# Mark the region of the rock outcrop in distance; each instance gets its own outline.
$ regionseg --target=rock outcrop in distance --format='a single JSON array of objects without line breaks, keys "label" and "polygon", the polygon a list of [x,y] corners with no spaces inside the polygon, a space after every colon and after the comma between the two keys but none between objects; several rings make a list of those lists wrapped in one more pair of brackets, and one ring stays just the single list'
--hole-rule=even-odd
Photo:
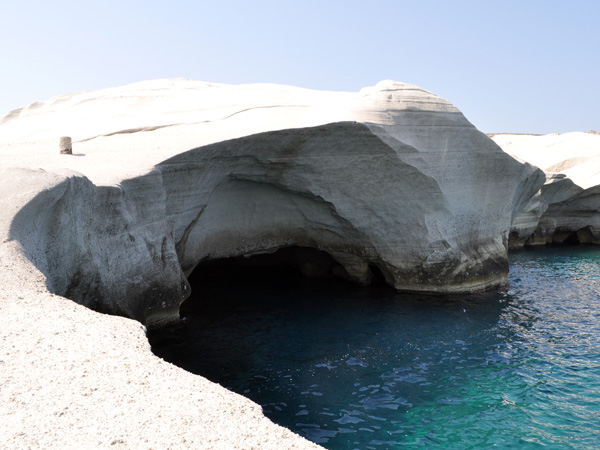
[{"label": "rock outcrop in distance", "polygon": [[577,243],[600,244],[600,163],[600,134],[594,131],[543,135],[522,135],[500,134],[495,135],[491,138],[508,153],[543,169],[547,176],[547,182],[517,217],[513,223],[509,241],[510,248],[550,244]]},{"label": "rock outcrop in distance", "polygon": [[[1,195],[28,198],[10,217],[9,239],[19,242],[24,252],[46,276],[49,290],[100,311],[127,316],[154,327],[177,319],[179,306],[190,294],[186,276],[198,263],[212,259],[272,253],[286,247],[309,247],[329,254],[335,263],[328,271],[359,283],[369,283],[374,269],[398,290],[456,293],[502,286],[507,282],[507,250],[510,225],[546,180],[542,171],[507,155],[447,101],[417,86],[387,80],[358,92],[322,92],[277,85],[225,85],[182,80],[158,80],[103,90],[62,96],[18,110],[0,119],[0,159],[3,169]],[[72,137],[72,155],[60,155],[57,147],[59,136]],[[308,257],[297,264],[309,275],[319,264]]]}]

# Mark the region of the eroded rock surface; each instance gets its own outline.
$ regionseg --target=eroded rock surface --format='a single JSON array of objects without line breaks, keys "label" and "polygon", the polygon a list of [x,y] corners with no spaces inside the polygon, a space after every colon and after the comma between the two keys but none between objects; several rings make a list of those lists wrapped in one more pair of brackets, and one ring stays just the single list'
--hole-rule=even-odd
[{"label": "eroded rock surface", "polygon": [[[48,289],[98,310],[124,315],[153,326],[177,319],[179,306],[190,292],[185,275],[201,260],[272,252],[287,246],[311,247],[327,252],[339,264],[335,274],[366,284],[375,265],[390,285],[406,291],[463,292],[503,285],[506,281],[508,235],[512,221],[544,182],[544,173],[511,157],[471,125],[452,104],[418,87],[389,81],[356,93],[319,92],[273,85],[226,86],[180,80],[158,80],[102,91],[64,96],[11,113],[0,121],[1,156],[6,178],[29,179],[33,187],[39,182],[39,194],[13,215],[9,234],[47,277]],[[49,146],[55,136],[73,135],[73,155],[61,155]],[[18,195],[18,185],[4,184],[2,195]]]},{"label": "eroded rock surface", "polygon": [[[0,192],[12,195],[0,195],[0,406],[0,449],[82,449],[105,448],[126,450],[171,449],[233,450],[255,448],[270,450],[290,449],[305,450],[323,448],[266,419],[259,405],[218,385],[164,361],[153,354],[143,326],[132,320],[112,315],[99,314],[72,301],[48,292],[48,269],[43,265],[50,240],[46,234],[35,231],[46,227],[48,211],[66,211],[54,206],[62,201],[60,193],[66,193],[70,174],[61,175],[27,169],[0,170]],[[9,234],[15,211],[20,211],[31,202],[41,208],[40,215],[30,216],[29,234],[21,234],[22,241],[11,239]],[[57,230],[56,234],[74,232],[66,228]],[[32,264],[32,252],[36,247],[37,251]]]},{"label": "eroded rock surface", "polygon": [[600,244],[600,164],[600,135],[595,132],[574,132],[574,133],[543,135],[520,135],[500,134],[492,137],[506,152],[540,167],[546,172],[548,181],[516,218],[512,226],[510,238],[510,246],[516,248],[526,245],[538,245],[568,243],[583,243]]}]

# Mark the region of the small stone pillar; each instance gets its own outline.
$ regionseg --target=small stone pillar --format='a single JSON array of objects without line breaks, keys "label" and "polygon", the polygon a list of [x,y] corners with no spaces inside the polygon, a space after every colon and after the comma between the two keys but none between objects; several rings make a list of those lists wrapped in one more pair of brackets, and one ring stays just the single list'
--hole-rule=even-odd
[{"label": "small stone pillar", "polygon": [[65,136],[61,137],[60,138],[60,142],[59,146],[60,150],[60,154],[72,154],[72,141],[71,137]]}]

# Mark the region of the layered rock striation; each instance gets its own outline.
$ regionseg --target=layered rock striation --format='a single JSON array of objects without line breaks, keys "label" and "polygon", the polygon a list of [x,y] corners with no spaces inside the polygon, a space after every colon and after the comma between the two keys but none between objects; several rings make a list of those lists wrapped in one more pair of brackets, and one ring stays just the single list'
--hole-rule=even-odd
[{"label": "layered rock striation", "polygon": [[[186,276],[199,262],[221,258],[272,253],[287,247],[309,247],[328,253],[334,260],[333,274],[367,284],[375,267],[398,290],[462,293],[506,284],[508,238],[511,224],[544,182],[544,172],[509,156],[470,123],[454,105],[416,86],[387,81],[357,93],[321,92],[276,85],[226,86],[182,80],[160,80],[111,89],[63,96],[13,112],[0,120],[0,156],[4,173],[2,188],[2,196],[19,196],[24,186],[37,194],[11,215],[8,239],[19,243],[25,253],[46,276],[49,290],[100,311],[120,314],[154,327],[177,319],[179,306],[190,293]],[[60,155],[56,147],[60,136],[72,136],[73,155]]]},{"label": "layered rock striation", "polygon": [[515,248],[532,245],[575,243],[600,244],[600,165],[600,135],[594,131],[586,133],[578,132],[562,134],[538,135],[521,135],[499,134],[492,137],[507,153],[538,166],[546,172],[547,182],[516,218],[512,226],[510,238],[510,247]]}]

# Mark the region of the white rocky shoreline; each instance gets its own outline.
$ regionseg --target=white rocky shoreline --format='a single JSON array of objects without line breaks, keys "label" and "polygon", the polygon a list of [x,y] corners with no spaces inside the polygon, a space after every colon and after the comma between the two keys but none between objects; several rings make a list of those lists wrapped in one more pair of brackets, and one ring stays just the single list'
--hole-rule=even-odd
[{"label": "white rocky shoreline", "polygon": [[98,313],[47,291],[43,275],[22,256],[14,244],[4,242],[0,247],[0,315],[2,322],[0,329],[0,447],[7,449],[71,449],[94,448],[140,449],[316,449],[321,447],[273,423],[263,415],[260,406],[209,381],[163,361],[152,354],[142,325],[130,319]]},{"label": "white rocky shoreline", "polygon": [[[516,246],[550,240],[533,238],[546,212],[558,210],[541,189],[546,177],[541,170],[511,158],[468,122],[452,104],[417,87],[388,81],[356,93],[318,92],[285,86],[263,85],[229,86],[183,80],[160,80],[94,92],[65,95],[12,112],[0,120],[0,440],[6,448],[241,449],[322,448],[266,419],[255,403],[159,359],[150,350],[142,323],[159,324],[175,320],[189,288],[184,274],[204,259],[271,252],[289,245],[307,245],[330,253],[339,264],[339,273],[356,282],[368,282],[372,265],[381,270],[389,283],[400,289],[457,292],[500,286],[506,281],[509,234]],[[570,225],[595,235],[597,215],[591,209]],[[59,137],[72,136],[73,155],[59,154]],[[493,137],[508,152],[530,161],[508,145],[504,134]],[[597,146],[596,140],[583,155],[590,161]],[[98,313],[65,297],[97,309],[130,318]],[[316,270],[312,261],[304,261],[305,271]],[[336,148],[336,155],[322,155],[322,149]]]}]

